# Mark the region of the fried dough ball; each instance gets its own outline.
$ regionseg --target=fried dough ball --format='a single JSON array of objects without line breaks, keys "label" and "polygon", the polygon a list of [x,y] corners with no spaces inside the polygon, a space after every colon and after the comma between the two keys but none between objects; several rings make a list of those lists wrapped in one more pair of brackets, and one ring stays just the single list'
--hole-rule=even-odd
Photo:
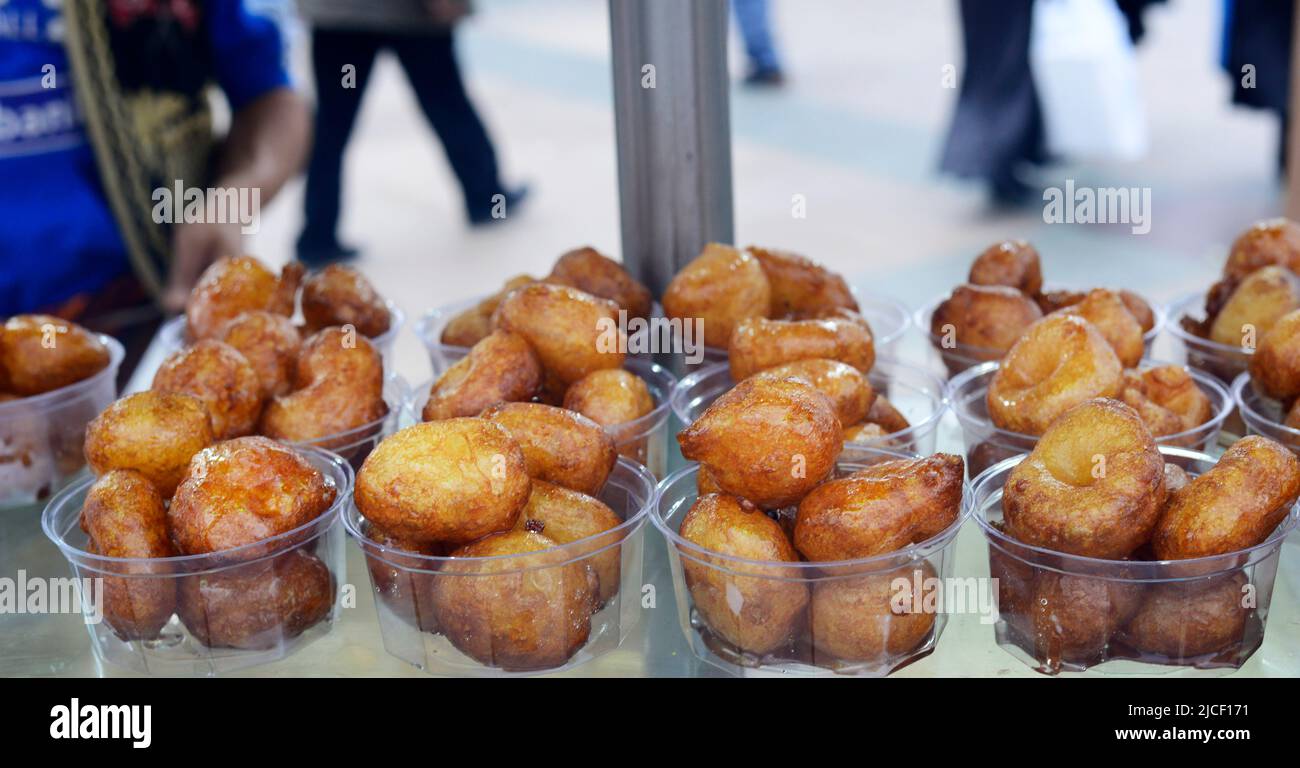
[{"label": "fried dough ball", "polygon": [[1148,429],[1133,409],[1113,399],[1093,399],[1070,409],[1046,430],[1028,457],[1012,470],[1005,485],[1002,503],[1007,534],[1023,542],[1070,554],[1107,559],[1125,558],[1149,539],[1165,499],[1164,462]]},{"label": "fried dough ball", "polygon": [[789,321],[752,318],[737,323],[728,347],[732,379],[739,381],[763,370],[786,363],[810,359],[827,359],[843,362],[865,373],[869,372],[875,360],[874,341],[870,330],[865,323],[843,318]]},{"label": "fried dough ball", "polygon": [[715,400],[701,416],[677,435],[683,457],[706,466],[720,487],[729,493],[745,498],[764,508],[780,508],[797,502],[831,472],[842,447],[842,428],[830,400],[814,388],[796,380],[755,378],[744,380]]},{"label": "fried dough ball", "polygon": [[1196,478],[1169,501],[1155,528],[1152,540],[1153,552],[1162,560],[1185,559],[1223,554],[1249,548],[1264,541],[1285,517],[1300,495],[1300,459],[1280,444],[1262,436],[1253,435],[1240,439],[1225,452],[1214,467]]},{"label": "fried dough ball", "polygon": [[327,511],[335,501],[338,491],[332,481],[292,448],[259,435],[225,441],[204,449],[194,456],[168,510],[168,520],[175,543],[183,554],[200,554],[232,549],[283,534],[307,524]]},{"label": "fried dough ball", "polygon": [[1239,280],[1265,266],[1278,266],[1300,274],[1300,225],[1283,218],[1276,218],[1255,223],[1234,241],[1223,271],[1225,277]]},{"label": "fried dough ball", "polygon": [[1167,495],[1166,505],[1173,498],[1173,494],[1185,487],[1191,482],[1191,478],[1183,468],[1170,462],[1166,462],[1164,469]]},{"label": "fried dough ball", "polygon": [[867,423],[879,425],[888,435],[911,428],[911,424],[901,412],[883,395],[877,395],[865,419]]},{"label": "fried dough ball", "polygon": [[1275,399],[1286,401],[1300,395],[1300,309],[1290,312],[1278,319],[1270,330],[1260,338],[1257,348],[1249,363],[1252,385],[1260,392]]},{"label": "fried dough ball", "polygon": [[600,425],[576,412],[539,403],[500,403],[485,410],[481,418],[500,424],[521,447],[529,476],[593,496],[599,493],[617,460],[618,454],[613,439]]},{"label": "fried dough ball", "polygon": [[[581,561],[567,562],[569,553],[554,549],[557,542],[545,536],[522,529],[495,534],[456,550],[435,581],[434,594],[436,617],[441,630],[455,647],[481,663],[510,670],[540,669],[562,665],[587,642],[597,594],[594,574]],[[492,558],[480,561],[466,560],[460,558]]]},{"label": "fried dough ball", "polygon": [[499,402],[527,401],[537,394],[542,384],[542,370],[536,355],[523,337],[510,331],[496,330],[474,345],[466,356],[447,369],[432,387],[421,416],[424,421],[478,415],[484,408]]},{"label": "fried dough ball", "polygon": [[52,315],[15,315],[6,321],[0,334],[0,367],[5,391],[21,396],[38,395],[85,380],[107,367],[110,362],[109,350],[96,335],[76,324]]},{"label": "fried dough ball", "polygon": [[564,408],[581,414],[605,427],[612,427],[639,419],[654,410],[655,402],[644,380],[626,369],[604,369],[590,374],[571,385],[566,391],[563,401]]},{"label": "fried dough ball", "polygon": [[822,359],[805,359],[770,368],[754,375],[775,378],[795,378],[811,385],[830,399],[843,426],[847,427],[866,419],[874,402],[876,395],[865,375],[852,366],[838,361]]},{"label": "fried dough ball", "polygon": [[864,443],[873,442],[887,437],[890,433],[878,424],[865,421],[845,428],[843,438],[845,443]]},{"label": "fried dough ball", "polygon": [[1143,298],[1132,291],[1122,289],[1117,292],[1125,307],[1138,323],[1144,335],[1153,329],[1155,324],[1155,315],[1149,303]]},{"label": "fried dough ball", "polygon": [[308,330],[314,331],[331,326],[351,325],[362,335],[373,338],[383,334],[390,329],[391,319],[388,307],[369,281],[357,269],[341,264],[331,264],[309,275],[302,284],[301,309]]},{"label": "fried dough ball", "polygon": [[1054,290],[1041,293],[1034,297],[1042,312],[1047,315],[1078,303],[1086,296],[1086,292],[1071,290]]},{"label": "fried dough ball", "polygon": [[545,281],[571,287],[587,293],[613,302],[627,312],[628,318],[650,318],[653,298],[648,288],[633,278],[620,263],[606,257],[591,247],[582,247],[566,252],[557,260]]},{"label": "fried dough ball", "polygon": [[726,348],[738,324],[747,319],[767,317],[771,312],[772,287],[759,261],[748,253],[743,253],[730,246],[713,243],[706,245],[701,254],[678,272],[666,288],[661,302],[668,318],[686,320],[700,317],[703,322],[704,343],[709,347]]},{"label": "fried dough ball", "polygon": [[930,334],[947,341],[976,348],[969,353],[978,359],[998,359],[1022,336],[1027,329],[1042,318],[1042,312],[1033,300],[1013,288],[1002,286],[961,285],[954,289],[952,295],[937,306],[931,318]]},{"label": "fried dough ball", "polygon": [[1185,658],[1222,650],[1242,640],[1249,611],[1243,604],[1247,581],[1244,574],[1237,573],[1205,580],[1163,583],[1150,586],[1136,614],[1123,631],[1124,639],[1139,650],[1179,658]]},{"label": "fried dough ball", "polygon": [[261,419],[259,432],[269,437],[290,442],[312,441],[350,431],[384,418],[389,411],[383,396],[383,358],[368,339],[339,327],[330,327],[317,332],[307,339],[300,349],[296,367],[293,391],[268,402]]},{"label": "fried dough ball", "polygon": [[170,498],[184,475],[192,457],[214,441],[209,414],[201,401],[190,395],[146,391],[126,396],[109,405],[104,411],[87,425],[84,450],[88,464],[97,476],[114,469],[135,469],[155,485],[164,498]]},{"label": "fried dough ball", "polygon": [[182,577],[179,589],[178,614],[190,633],[203,645],[212,648],[233,648],[247,650],[268,650],[294,638],[329,617],[336,593],[335,579],[326,564],[303,546],[262,561],[241,565],[236,568]]},{"label": "fried dough ball", "polygon": [[926,458],[883,462],[839,479],[827,481],[810,491],[799,504],[793,540],[798,551],[811,561],[834,561],[868,557],[894,551],[937,535],[956,520],[960,512],[965,464],[960,456],[938,454]]},{"label": "fried dough ball", "polygon": [[428,572],[431,568],[430,561],[424,560],[419,556],[447,556],[447,550],[440,544],[413,541],[393,534],[367,521],[364,530],[366,537],[388,550],[383,556],[373,555],[363,547],[371,580],[377,598],[404,622],[425,632],[436,633],[438,629],[433,603],[433,587],[437,578],[436,574]]},{"label": "fried dough ball", "polygon": [[[807,585],[798,580],[798,569],[780,564],[798,562],[799,556],[778,524],[749,502],[731,495],[713,494],[698,498],[682,520],[678,530],[683,539],[703,549],[724,556],[715,558],[683,547],[679,552],[684,576],[694,607],[713,633],[746,652],[762,655],[786,646],[803,623],[809,598]],[[768,561],[773,565],[738,564],[728,558]]]},{"label": "fried dough ball", "polygon": [[1042,434],[1054,420],[1067,410],[1091,398],[1119,396],[1123,381],[1122,367],[1112,348],[1098,330],[1084,319],[1070,315],[1050,315],[1034,325],[1009,351],[991,380],[987,394],[987,405],[990,417],[996,426],[1014,432],[1033,435]]},{"label": "fried dough ball", "polygon": [[243,312],[219,328],[214,338],[227,344],[242,354],[256,373],[262,394],[265,401],[291,392],[299,350],[302,344],[302,338],[290,317],[266,311]]},{"label": "fried dough ball", "polygon": [[[81,511],[80,527],[88,534],[93,554],[118,558],[162,558],[175,556],[176,552],[168,532],[164,502],[157,490],[143,475],[132,470],[112,470],[97,479],[88,492]],[[124,572],[124,576],[104,576],[103,617],[118,637],[124,640],[147,640],[156,638],[175,612],[176,602],[175,580],[164,575],[153,578],[130,571],[117,571],[110,568],[109,573]]]},{"label": "fried dough ball", "polygon": [[215,440],[223,440],[251,434],[257,425],[264,403],[260,384],[256,372],[242,354],[229,345],[214,339],[204,339],[189,347],[177,351],[163,361],[153,379],[152,389],[162,393],[191,395],[203,403],[209,414]]},{"label": "fried dough ball", "polygon": [[536,353],[543,367],[567,386],[596,370],[623,367],[627,340],[618,323],[618,304],[572,288],[544,283],[534,283],[512,291],[503,299],[493,315],[493,322],[497,328],[516,332],[525,338]]},{"label": "fried dough ball", "polygon": [[1218,343],[1230,346],[1252,346],[1266,335],[1281,317],[1300,307],[1300,278],[1282,267],[1270,266],[1261,268],[1243,278],[1215,316],[1209,328],[1209,338]]},{"label": "fried dough ball", "polygon": [[500,291],[487,297],[472,307],[449,319],[440,336],[440,342],[445,345],[470,347],[487,336],[493,330],[492,316],[503,298],[517,288],[537,282],[535,278],[525,274],[516,276],[508,280]]},{"label": "fried dough ball", "polygon": [[1058,311],[1062,314],[1074,315],[1085,319],[1097,329],[1111,346],[1123,367],[1129,368],[1137,365],[1141,360],[1145,350],[1142,329],[1135,317],[1131,314],[1117,292],[1106,289],[1093,289],[1079,302]]},{"label": "fried dough ball", "polygon": [[1039,254],[1031,244],[1022,240],[1008,240],[991,245],[976,258],[971,267],[968,278],[970,284],[978,286],[1008,286],[1027,296],[1037,295],[1042,287],[1042,275]]},{"label": "fried dough ball", "polygon": [[293,315],[296,292],[304,270],[300,263],[292,262],[285,266],[278,277],[259,260],[251,256],[221,257],[205,270],[192,291],[186,309],[187,330],[191,338],[197,340],[214,336],[222,324],[246,311],[263,310],[286,316]]},{"label": "fried dough ball", "polygon": [[479,418],[457,418],[418,424],[399,431],[380,442],[364,462],[356,477],[355,504],[368,520],[397,536],[421,543],[444,542],[450,544],[462,544],[512,527],[528,498],[531,485],[523,453],[519,445],[502,426]]},{"label": "fried dough ball", "polygon": [[1142,594],[1142,585],[1138,583],[1089,577],[1043,570],[1034,577],[1032,599],[1025,608],[1028,614],[1024,617],[1032,632],[1036,658],[1048,660],[1090,661],[1101,657],[1113,635],[1131,619],[1139,606]]},{"label": "fried dough ball", "polygon": [[540,480],[534,480],[528,501],[516,523],[516,528],[542,534],[560,545],[567,545],[582,539],[592,539],[578,549],[570,548],[566,550],[569,559],[591,556],[582,561],[591,567],[598,579],[598,604],[603,605],[619,591],[621,564],[621,548],[617,534],[599,536],[623,524],[623,520],[600,500],[588,495]]},{"label": "fried dough ball", "polygon": [[811,635],[819,665],[833,659],[844,662],[878,661],[885,662],[905,654],[920,645],[931,634],[936,615],[923,609],[923,596],[915,588],[936,577],[935,569],[923,560],[920,567],[905,567],[892,571],[819,580],[813,586],[811,604]]},{"label": "fried dough ball", "polygon": [[[1125,371],[1121,400],[1136,410],[1156,438],[1191,430],[1209,421],[1213,416],[1213,405],[1184,367],[1170,364],[1139,371]],[[1193,435],[1189,443],[1197,442]]]},{"label": "fried dough ball", "polygon": [[842,308],[858,312],[859,306],[843,277],[829,270],[814,260],[792,252],[749,245],[746,252],[756,258],[768,280],[771,291],[771,317],[802,319],[821,317],[826,312]]}]

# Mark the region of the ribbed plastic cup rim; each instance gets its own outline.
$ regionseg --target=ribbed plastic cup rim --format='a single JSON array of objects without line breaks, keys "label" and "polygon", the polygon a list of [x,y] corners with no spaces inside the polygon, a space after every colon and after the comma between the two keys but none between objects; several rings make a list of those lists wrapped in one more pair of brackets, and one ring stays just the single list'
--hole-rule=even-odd
[{"label": "ribbed plastic cup rim", "polygon": [[[1217,401],[1216,410],[1211,419],[1193,428],[1176,433],[1155,438],[1157,444],[1172,444],[1184,439],[1216,433],[1232,411],[1233,399],[1231,394],[1215,377],[1189,366],[1145,358],[1139,364],[1138,370],[1165,365],[1179,365],[1184,368],[1200,388],[1210,390]],[[958,394],[973,381],[1000,368],[1000,361],[990,361],[971,367],[949,380],[947,392],[947,403],[963,426],[993,433],[1018,442],[1035,442],[1042,437],[998,428],[988,419],[972,415],[963,408]]]},{"label": "ribbed plastic cup rim", "polygon": [[[1018,560],[1025,560],[1007,549],[1007,545],[1066,563],[1076,563],[1081,567],[1078,571],[1055,568],[1037,563],[1030,563],[1034,567],[1070,575],[1079,575],[1110,580],[1167,582],[1196,580],[1240,570],[1245,566],[1241,561],[1242,555],[1249,556],[1276,547],[1300,524],[1300,501],[1296,502],[1286,516],[1263,542],[1248,548],[1218,555],[1186,559],[1150,561],[1118,560],[1074,555],[1022,542],[993,527],[986,515],[995,493],[989,492],[983,503],[977,504],[976,499],[984,495],[986,488],[994,479],[1027,458],[1027,453],[1002,460],[985,470],[972,482],[973,492],[971,498],[972,516],[991,543]],[[1088,573],[1088,569],[1112,567],[1119,571],[1166,570],[1184,570],[1194,572],[1183,576],[1153,576],[1144,578],[1128,577],[1120,578]],[[1216,460],[1207,453],[1173,446],[1160,445],[1161,455],[1213,464]],[[1216,570],[1200,571],[1201,566],[1210,567],[1224,562],[1225,567]]]},{"label": "ribbed plastic cup rim", "polygon": [[47,407],[66,400],[71,400],[101,384],[106,379],[115,380],[125,353],[124,347],[115,338],[102,334],[96,334],[96,338],[109,350],[110,358],[109,363],[101,370],[83,380],[46,392],[0,403],[0,420],[10,413],[24,413],[34,407]]},{"label": "ribbed plastic cup rim", "polygon": [[[879,370],[883,374],[888,375],[884,369],[888,368],[924,379],[933,390],[933,411],[929,416],[906,429],[883,436],[880,440],[890,440],[909,439],[918,435],[927,434],[936,427],[949,406],[947,386],[943,380],[925,368],[888,357],[878,357],[869,376]],[[693,423],[690,413],[698,404],[700,397],[695,391],[698,387],[705,386],[717,376],[729,375],[729,363],[721,362],[705,366],[681,378],[672,392],[670,399],[674,413],[685,427]],[[873,446],[878,440],[865,443],[846,442],[846,445],[861,446]]]},{"label": "ribbed plastic cup rim", "polygon": [[[951,297],[951,292],[945,294],[941,294],[922,305],[914,314],[914,322],[918,328],[934,346],[941,346],[941,338],[931,332],[931,319],[934,312],[941,303]],[[1169,311],[1165,306],[1151,301],[1145,296],[1140,297],[1151,308],[1153,315],[1153,328],[1143,333],[1143,344],[1149,348],[1168,323]],[[974,355],[981,355],[985,359],[999,359],[1004,356],[1005,352],[993,349],[958,343],[951,351],[958,353],[969,351]],[[1044,286],[1044,290],[1074,290],[1057,286]]]},{"label": "ribbed plastic cup rim", "polygon": [[[333,452],[313,447],[294,447],[297,452],[314,456],[334,470],[325,474],[336,490],[336,498],[328,509],[310,521],[291,530],[238,547],[207,553],[156,558],[121,558],[90,553],[68,543],[64,534],[55,530],[54,517],[77,495],[86,491],[96,480],[95,476],[88,475],[68,485],[52,497],[42,512],[41,521],[42,529],[47,538],[58,547],[68,560],[73,562],[135,564],[171,566],[184,566],[211,561],[212,567],[200,570],[178,568],[158,573],[158,577],[169,577],[179,575],[193,575],[227,568],[235,564],[244,565],[281,554],[277,546],[288,542],[298,545],[323,533],[335,524],[345,504],[349,504],[353,493],[354,473],[349,463]],[[274,550],[249,560],[238,560],[240,554],[268,547]],[[316,528],[320,531],[310,536],[303,536]]]},{"label": "ribbed plastic cup rim", "polygon": [[[636,511],[616,527],[551,548],[532,552],[481,557],[460,557],[428,555],[398,549],[378,543],[363,533],[360,524],[365,518],[355,504],[350,504],[342,516],[344,526],[350,535],[356,539],[367,557],[375,557],[387,564],[404,571],[457,576],[474,576],[480,572],[458,569],[450,574],[440,569],[451,562],[459,565],[534,559],[556,552],[566,553],[563,561],[539,563],[511,570],[484,572],[488,575],[503,575],[558,567],[588,560],[624,543],[642,526],[656,500],[654,476],[643,465],[620,456],[607,482],[613,481],[620,468],[631,477],[638,489],[644,492],[644,500]],[[607,537],[612,540],[594,549],[585,549],[593,543]],[[401,560],[389,560],[385,555],[390,552]],[[419,564],[426,567],[413,567],[412,564]]]},{"label": "ribbed plastic cup rim", "polygon": [[[699,470],[699,463],[691,463],[670,474],[658,484],[654,513],[650,516],[651,522],[678,552],[707,567],[725,570],[740,576],[781,580],[816,580],[818,571],[846,570],[855,575],[896,570],[902,562],[920,560],[950,545],[972,510],[967,501],[971,493],[971,485],[963,479],[963,501],[956,520],[942,531],[929,539],[878,555],[835,561],[797,561],[759,560],[728,555],[702,547],[687,540],[667,523],[661,502],[669,490]],[[914,454],[877,448],[857,448],[876,453],[889,460],[906,460],[919,458]],[[787,570],[803,575],[789,579],[752,572],[757,569],[775,571]],[[849,459],[836,463],[861,464],[858,460]],[[673,512],[684,502],[684,497],[674,503]],[[719,563],[727,563],[727,567],[720,567]]]}]

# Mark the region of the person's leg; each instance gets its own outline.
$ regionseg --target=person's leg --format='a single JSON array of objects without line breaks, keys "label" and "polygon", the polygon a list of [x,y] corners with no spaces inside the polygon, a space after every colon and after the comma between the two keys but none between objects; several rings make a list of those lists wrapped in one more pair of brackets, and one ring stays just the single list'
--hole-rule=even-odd
[{"label": "person's leg", "polygon": [[437,134],[464,193],[466,208],[472,222],[490,220],[496,194],[505,195],[507,206],[518,193],[504,189],[499,173],[495,151],[486,130],[466,92],[454,51],[454,42],[451,33],[428,36],[408,36],[393,38],[389,42],[406,72],[423,112]]},{"label": "person's leg", "polygon": [[768,0],[732,0],[733,8],[751,67],[750,79],[766,74],[781,73],[781,64],[772,37],[770,22],[770,9]]},{"label": "person's leg", "polygon": [[[380,39],[370,33],[318,29],[313,33],[312,56],[317,95],[313,146],[307,172],[304,206],[304,227],[298,242],[299,257],[307,261],[327,261],[342,255],[336,234],[340,210],[342,157],[380,44]],[[345,70],[349,65],[356,70]]]}]

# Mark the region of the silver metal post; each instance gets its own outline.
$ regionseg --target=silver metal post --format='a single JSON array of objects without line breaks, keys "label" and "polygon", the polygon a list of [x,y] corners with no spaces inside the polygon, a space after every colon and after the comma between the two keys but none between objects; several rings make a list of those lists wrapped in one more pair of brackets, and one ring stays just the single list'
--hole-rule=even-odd
[{"label": "silver metal post", "polygon": [[678,268],[698,255],[703,245],[710,241],[733,242],[733,213],[727,60],[728,0],[609,0],[610,11],[623,256],[629,271],[659,295]]}]

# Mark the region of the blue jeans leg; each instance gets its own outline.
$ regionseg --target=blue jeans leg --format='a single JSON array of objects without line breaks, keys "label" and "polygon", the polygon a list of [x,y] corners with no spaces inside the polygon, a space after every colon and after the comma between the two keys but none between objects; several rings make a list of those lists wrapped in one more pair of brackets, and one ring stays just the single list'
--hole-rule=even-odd
[{"label": "blue jeans leg", "polygon": [[732,0],[733,8],[751,66],[758,71],[773,71],[781,69],[780,63],[772,37],[770,23],[770,10],[768,0]]}]

